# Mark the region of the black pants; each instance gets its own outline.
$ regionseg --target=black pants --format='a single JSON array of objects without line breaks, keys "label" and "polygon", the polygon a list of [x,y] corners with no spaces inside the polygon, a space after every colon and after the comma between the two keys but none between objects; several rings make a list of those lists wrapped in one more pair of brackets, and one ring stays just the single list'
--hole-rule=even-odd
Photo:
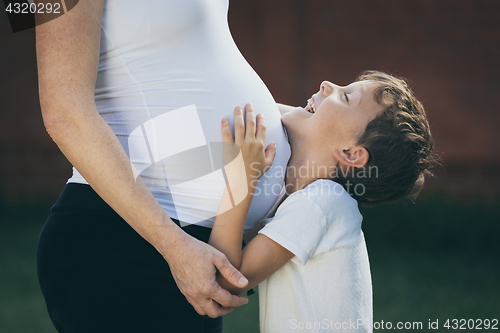
[{"label": "black pants", "polygon": [[[140,236],[93,191],[90,186],[82,184],[68,184],[55,205],[51,208],[51,214],[43,228],[38,243],[37,260],[39,281],[52,322],[60,333],[97,333],[101,332],[112,333],[149,333],[222,332],[222,317],[215,319],[198,315],[178,289],[166,261],[151,245]],[[207,242],[212,229],[191,225],[184,228],[187,233],[203,241]]]}]

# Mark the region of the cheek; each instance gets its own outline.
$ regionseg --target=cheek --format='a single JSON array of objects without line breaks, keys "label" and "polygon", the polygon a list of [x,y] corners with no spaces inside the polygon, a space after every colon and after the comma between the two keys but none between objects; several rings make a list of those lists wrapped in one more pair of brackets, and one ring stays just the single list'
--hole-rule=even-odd
[{"label": "cheek", "polygon": [[317,130],[325,136],[331,137],[335,141],[344,143],[350,142],[357,137],[358,129],[353,123],[350,119],[334,117],[330,117],[327,119],[322,119],[322,121],[317,121],[316,126]]},{"label": "cheek", "polygon": [[338,114],[331,112],[325,112],[321,114],[318,114],[315,120],[315,126],[319,129],[337,131],[343,129],[345,122],[345,120],[338,116]]},{"label": "cheek", "polygon": [[355,122],[350,124],[352,125],[349,127],[349,131],[348,133],[349,137],[353,142],[357,143],[363,134],[366,128],[366,124],[364,124],[359,122]]}]

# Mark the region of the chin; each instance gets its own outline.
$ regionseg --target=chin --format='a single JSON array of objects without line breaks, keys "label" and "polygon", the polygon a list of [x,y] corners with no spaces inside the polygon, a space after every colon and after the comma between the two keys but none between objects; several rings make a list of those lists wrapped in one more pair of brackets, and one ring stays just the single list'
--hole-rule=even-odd
[{"label": "chin", "polygon": [[289,117],[288,118],[288,113],[283,115],[282,114],[281,121],[283,125],[286,129],[288,133],[291,131]]},{"label": "chin", "polygon": [[291,142],[293,140],[301,137],[301,133],[305,131],[304,121],[308,117],[302,117],[296,114],[293,114],[293,111],[283,115],[281,119],[283,124],[286,129],[289,141]]},{"label": "chin", "polygon": [[282,115],[282,119],[283,121],[292,122],[303,121],[311,117],[312,115],[302,107],[296,107],[296,108],[289,112]]}]

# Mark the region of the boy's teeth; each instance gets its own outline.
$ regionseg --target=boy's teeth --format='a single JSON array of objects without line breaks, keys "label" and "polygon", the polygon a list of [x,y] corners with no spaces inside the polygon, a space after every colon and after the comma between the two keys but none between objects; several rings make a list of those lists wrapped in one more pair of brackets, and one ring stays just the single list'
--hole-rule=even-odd
[{"label": "boy's teeth", "polygon": [[316,111],[314,104],[312,103],[312,99],[309,99],[307,102],[306,110],[309,112],[314,114]]}]

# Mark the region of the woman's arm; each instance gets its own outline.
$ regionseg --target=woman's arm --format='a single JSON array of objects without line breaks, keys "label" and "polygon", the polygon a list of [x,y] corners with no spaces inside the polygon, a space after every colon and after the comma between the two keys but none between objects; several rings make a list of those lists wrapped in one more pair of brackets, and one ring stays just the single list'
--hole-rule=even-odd
[{"label": "woman's arm", "polygon": [[183,232],[167,215],[147,188],[136,183],[130,160],[111,129],[98,113],[95,105],[94,94],[99,57],[100,33],[104,0],[81,1],[74,9],[60,17],[36,28],[36,40],[40,101],[44,123],[49,134],[67,158],[85,178],[92,187],[119,215],[160,252],[169,264],[178,287],[199,314],[216,317],[232,311],[231,307],[239,306],[245,303],[246,299],[235,297],[218,285],[215,279],[216,269],[237,285],[239,280],[245,281],[242,275],[230,265],[225,256],[214,248],[195,239]]},{"label": "woman's arm", "polygon": [[[237,157],[225,169],[229,185],[227,187],[221,202],[221,210],[226,212],[217,215],[210,238],[209,243],[224,253],[235,267],[245,271],[250,284],[243,288],[238,288],[230,285],[222,276],[218,276],[218,280],[221,285],[235,294],[240,294],[261,282],[271,275],[292,258],[293,254],[265,236],[258,235],[242,250],[242,240],[245,223],[248,212],[255,189],[254,183],[271,165],[276,152],[276,146],[271,144],[265,152],[264,145],[266,134],[265,119],[260,115],[256,117],[252,106],[248,104],[245,109],[246,117],[246,125],[243,119],[243,110],[239,107],[235,108],[235,142],[240,149],[243,163],[238,163]],[[222,133],[225,144],[232,144],[233,140],[227,119],[222,120]],[[227,207],[231,207],[231,196],[234,192],[247,193],[243,200],[234,207],[227,211]],[[244,168],[245,177],[237,177],[242,174],[238,169]]]}]

